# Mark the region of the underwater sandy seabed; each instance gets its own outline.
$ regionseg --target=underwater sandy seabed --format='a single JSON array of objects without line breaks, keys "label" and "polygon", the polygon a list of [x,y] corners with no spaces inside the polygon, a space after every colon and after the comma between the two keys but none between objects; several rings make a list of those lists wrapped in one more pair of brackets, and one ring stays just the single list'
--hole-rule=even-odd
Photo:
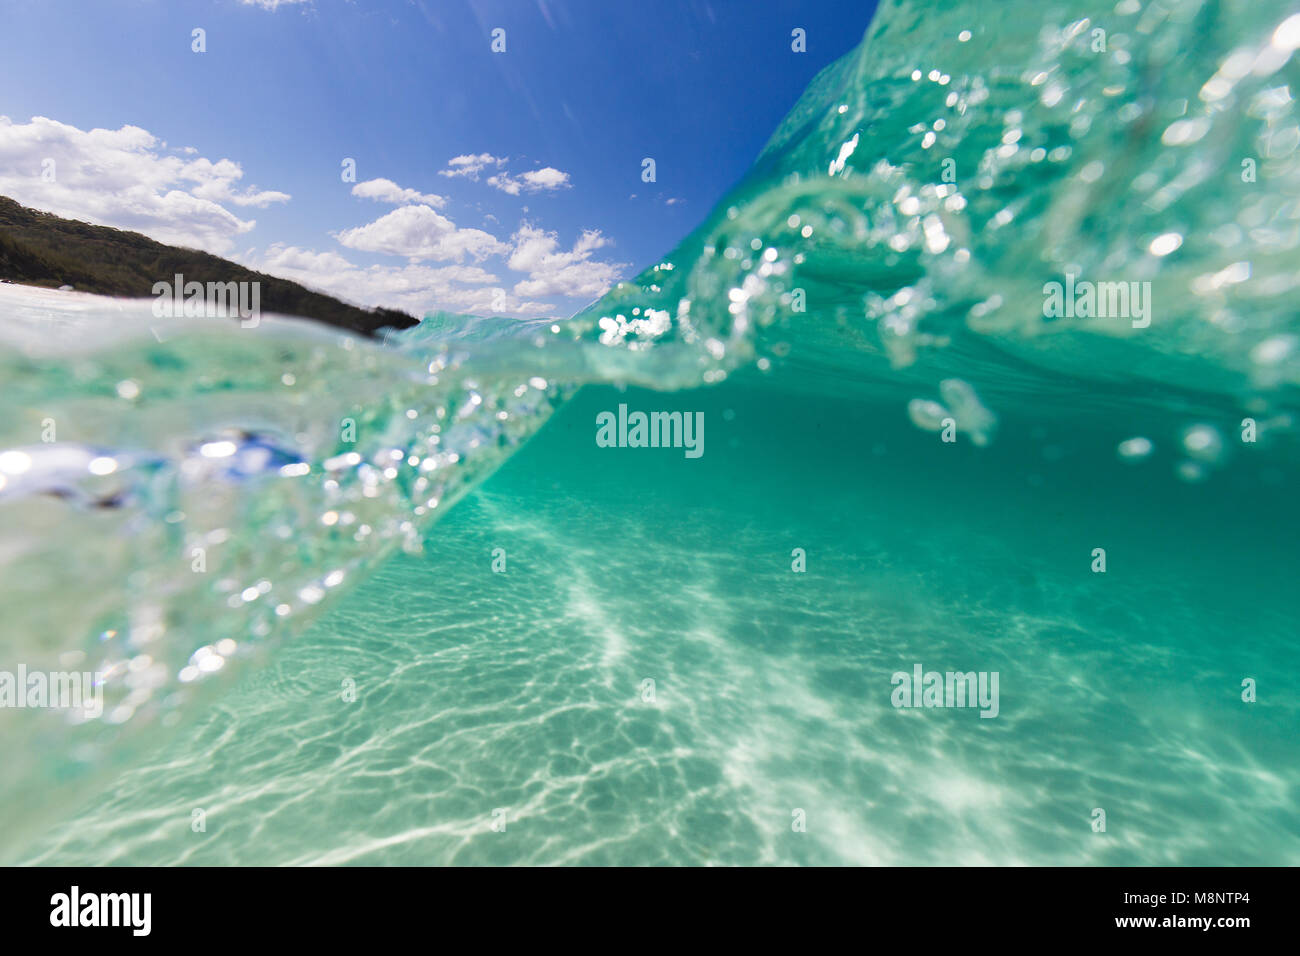
[{"label": "underwater sandy seabed", "polygon": [[[423,555],[400,554],[280,652],[29,852],[26,861],[50,864],[1296,864],[1300,859],[1293,611],[1295,513],[1282,462],[1263,470],[1231,462],[1198,485],[1179,481],[1161,451],[1136,464],[1115,455],[1114,430],[1082,418],[1006,418],[989,448],[948,443],[909,424],[898,401],[786,390],[780,378],[745,372],[720,387],[674,393],[585,388],[531,442],[430,532]],[[593,444],[596,414],[619,406],[704,412],[705,454],[691,461],[678,449],[606,449]],[[891,674],[924,668],[1000,673],[999,716],[984,720],[975,709],[895,709]],[[1107,573],[1091,571],[1093,548],[1107,549]],[[1241,681],[1257,680],[1258,701],[1242,702]],[[806,572],[792,571],[794,548],[805,550]],[[1106,811],[1106,832],[1094,832],[1094,809]],[[496,549],[505,549],[505,573],[491,570]]]}]

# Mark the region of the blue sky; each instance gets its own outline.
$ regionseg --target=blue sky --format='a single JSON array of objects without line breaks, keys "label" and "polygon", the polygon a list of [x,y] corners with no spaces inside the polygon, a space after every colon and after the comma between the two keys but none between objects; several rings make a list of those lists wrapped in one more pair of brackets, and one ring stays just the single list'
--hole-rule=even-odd
[{"label": "blue sky", "polygon": [[[872,0],[724,0],[639,3],[628,0],[156,0],[0,0],[0,117],[0,193],[34,206],[204,248],[365,304],[523,314],[571,314],[616,278],[628,278],[669,251],[743,173],[816,71],[857,45],[870,19]],[[805,29],[807,53],[791,51],[791,30]],[[656,183],[641,181],[643,158],[655,159]],[[492,30],[505,29],[505,53],[492,52]],[[356,182],[343,182],[341,163],[355,158]],[[205,30],[206,53],[192,52],[195,28]]]}]

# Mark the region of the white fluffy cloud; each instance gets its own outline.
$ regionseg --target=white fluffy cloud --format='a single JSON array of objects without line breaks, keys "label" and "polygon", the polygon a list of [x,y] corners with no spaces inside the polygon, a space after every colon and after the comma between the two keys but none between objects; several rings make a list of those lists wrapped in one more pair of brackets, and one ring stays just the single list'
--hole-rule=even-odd
[{"label": "white fluffy cloud", "polygon": [[141,232],[161,242],[224,254],[232,248],[235,237],[253,229],[256,220],[239,218],[228,206],[261,208],[291,199],[287,193],[239,186],[244,173],[239,163],[196,157],[193,149],[173,151],[149,132],[136,126],[85,131],[41,116],[24,125],[0,115],[0,192],[23,204],[64,216]]},{"label": "white fluffy cloud", "polygon": [[512,195],[518,195],[522,192],[534,192],[555,190],[569,187],[569,175],[552,167],[545,167],[540,169],[526,172],[518,176],[513,176],[507,173],[496,174],[488,178],[487,183],[495,188]]},{"label": "white fluffy cloud", "polygon": [[[524,223],[507,244],[477,230],[460,230],[427,206],[404,207],[346,236],[349,247],[406,256],[413,260],[404,266],[378,265],[359,267],[340,254],[277,244],[261,257],[246,259],[248,265],[359,304],[388,306],[419,315],[435,309],[483,314],[498,312],[519,316],[554,315],[565,311],[540,299],[551,297],[596,298],[618,279],[626,265],[593,260],[592,254],[612,243],[598,231],[586,230],[569,251],[561,251],[557,235]],[[511,279],[477,264],[427,265],[415,260],[459,258],[454,251],[468,251],[475,242],[493,245],[488,255],[504,255],[507,269],[528,276],[521,280]],[[486,237],[470,243],[465,234]]]},{"label": "white fluffy cloud", "polygon": [[569,252],[560,252],[558,235],[525,223],[512,237],[514,248],[507,263],[512,270],[528,273],[528,278],[515,284],[514,291],[519,296],[558,296],[593,298],[600,296],[619,278],[626,265],[593,260],[591,256],[594,251],[611,243],[597,230],[586,230]]},{"label": "white fluffy cloud", "polygon": [[448,167],[440,171],[440,175],[447,177],[462,177],[477,181],[481,172],[489,166],[500,167],[507,161],[503,158],[496,157],[489,153],[467,154],[454,157],[448,162]]},{"label": "white fluffy cloud", "polygon": [[441,208],[446,204],[446,198],[435,194],[424,194],[413,189],[401,187],[391,180],[384,178],[379,178],[356,184],[352,190],[352,195],[397,205],[412,204],[416,203]]},{"label": "white fluffy cloud", "polygon": [[355,250],[401,256],[414,261],[428,259],[461,262],[468,253],[476,262],[488,256],[507,253],[509,247],[483,230],[457,227],[452,221],[426,205],[411,205],[396,209],[377,220],[366,225],[337,233],[336,238],[342,245]]},{"label": "white fluffy cloud", "polygon": [[477,181],[482,173],[490,167],[502,171],[494,173],[487,178],[487,184],[510,195],[519,195],[524,192],[552,191],[571,186],[569,174],[550,166],[515,175],[504,169],[507,159],[484,152],[480,154],[466,154],[454,157],[448,163],[448,167],[440,171],[440,175],[448,177],[462,177]]},{"label": "white fluffy cloud", "polygon": [[401,309],[419,317],[432,309],[486,314],[498,311],[521,316],[555,314],[558,310],[546,303],[525,299],[509,294],[506,281],[477,265],[456,265],[436,267],[412,264],[402,266],[374,265],[367,268],[358,267],[337,253],[311,251],[291,246],[275,245],[262,258],[246,263],[265,272],[296,281],[348,301],[369,306],[376,305]]},{"label": "white fluffy cloud", "polygon": [[[382,305],[420,314],[435,308],[466,312],[538,315],[563,313],[564,309],[540,299],[564,297],[596,298],[620,277],[626,265],[593,259],[593,254],[612,243],[598,231],[586,230],[569,251],[561,249],[557,234],[525,222],[506,242],[481,229],[463,228],[438,211],[447,200],[378,178],[354,185],[352,195],[397,206],[373,222],[335,234],[346,249],[403,257],[407,264],[356,266],[338,251],[321,252],[283,244],[272,245],[260,258],[241,256],[243,263],[363,305]],[[148,131],[134,126],[86,131],[39,116],[22,125],[0,115],[0,194],[59,215],[141,232],[162,242],[230,255],[237,238],[253,229],[256,221],[242,218],[240,210],[289,201],[287,193],[243,186],[243,167],[229,159],[209,160],[192,148],[172,149]],[[474,179],[485,169],[518,192],[565,188],[570,177],[552,166],[510,177],[502,168],[505,161],[486,153],[454,158],[444,174]],[[495,257],[500,267],[495,272],[481,264]]]}]

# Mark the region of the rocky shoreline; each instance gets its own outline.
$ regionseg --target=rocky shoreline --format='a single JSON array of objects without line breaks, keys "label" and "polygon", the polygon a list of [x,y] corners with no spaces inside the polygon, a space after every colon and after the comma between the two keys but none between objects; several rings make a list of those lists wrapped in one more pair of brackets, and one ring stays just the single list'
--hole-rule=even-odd
[{"label": "rocky shoreline", "polygon": [[263,274],[205,252],[165,245],[133,232],[71,220],[27,207],[0,195],[0,280],[50,288],[71,287],[78,291],[118,297],[141,298],[153,295],[155,284],[179,274],[200,283],[258,283],[261,308],[268,312],[302,317],[371,337],[384,328],[401,329],[416,325],[420,320],[400,310],[357,307],[283,278]]}]

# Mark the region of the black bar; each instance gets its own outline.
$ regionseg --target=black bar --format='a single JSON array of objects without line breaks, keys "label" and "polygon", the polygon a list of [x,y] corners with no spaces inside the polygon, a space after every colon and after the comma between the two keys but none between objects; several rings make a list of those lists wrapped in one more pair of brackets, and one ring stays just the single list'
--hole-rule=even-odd
[{"label": "black bar", "polygon": [[[3,918],[7,938],[137,941],[338,945],[412,936],[432,941],[462,937],[499,942],[503,934],[534,934],[534,946],[560,932],[564,938],[668,944],[674,927],[698,926],[700,937],[722,934],[734,940],[789,934],[811,940],[845,934],[857,940],[908,939],[944,947],[998,944],[1020,940],[1122,938],[1182,946],[1197,939],[1231,946],[1258,930],[1280,935],[1292,921],[1282,913],[1293,898],[1294,873],[1285,869],[1138,868],[1130,869],[923,869],[724,870],[574,869],[542,873],[526,869],[321,868],[317,869],[73,869],[51,868],[3,870]],[[83,908],[89,894],[149,894],[149,934],[136,935],[130,916],[143,929],[142,911],[123,910],[120,926],[52,926],[58,894],[68,897],[75,885]]]}]

